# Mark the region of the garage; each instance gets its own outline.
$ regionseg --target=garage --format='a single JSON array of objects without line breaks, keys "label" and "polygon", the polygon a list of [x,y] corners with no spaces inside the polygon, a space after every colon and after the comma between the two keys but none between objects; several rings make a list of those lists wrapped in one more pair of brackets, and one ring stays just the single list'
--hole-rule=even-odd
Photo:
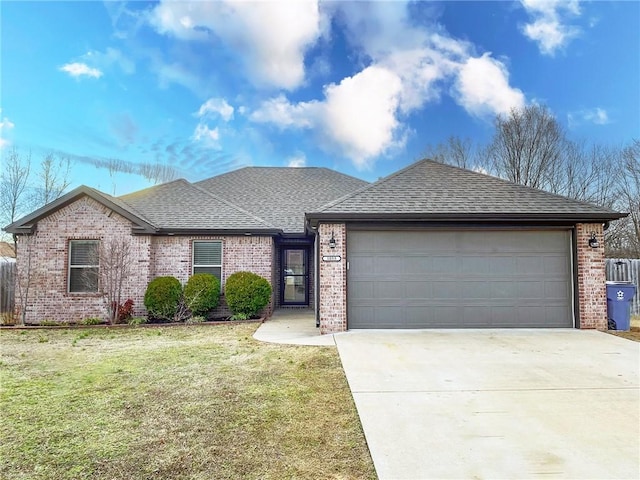
[{"label": "garage", "polygon": [[360,228],[347,228],[347,316],[349,329],[368,328],[498,328],[517,327],[570,328],[574,327],[572,275],[571,231],[567,229],[425,230],[369,230]]}]

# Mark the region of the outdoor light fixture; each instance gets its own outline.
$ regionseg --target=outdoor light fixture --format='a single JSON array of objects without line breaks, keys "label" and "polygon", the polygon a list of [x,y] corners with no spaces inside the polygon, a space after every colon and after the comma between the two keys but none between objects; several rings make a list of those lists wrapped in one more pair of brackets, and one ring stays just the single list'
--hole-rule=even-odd
[{"label": "outdoor light fixture", "polygon": [[328,243],[330,248],[333,249],[337,248],[336,247],[336,240],[334,237],[334,233],[332,230],[332,235]]},{"label": "outdoor light fixture", "polygon": [[588,241],[588,243],[589,247],[593,248],[597,248],[599,247],[599,243],[596,237],[596,236],[595,232],[591,232],[591,237]]}]

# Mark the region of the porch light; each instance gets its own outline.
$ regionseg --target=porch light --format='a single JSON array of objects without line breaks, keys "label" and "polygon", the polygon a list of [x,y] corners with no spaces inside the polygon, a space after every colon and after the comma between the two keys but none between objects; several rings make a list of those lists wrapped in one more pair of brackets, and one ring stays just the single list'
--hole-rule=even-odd
[{"label": "porch light", "polygon": [[337,243],[335,238],[334,237],[334,233],[332,230],[332,235],[328,243],[330,248],[333,249],[337,248],[336,247],[336,243]]},{"label": "porch light", "polygon": [[599,243],[596,237],[596,236],[595,232],[591,232],[591,237],[588,241],[588,243],[589,247],[593,248],[597,248],[599,247]]}]

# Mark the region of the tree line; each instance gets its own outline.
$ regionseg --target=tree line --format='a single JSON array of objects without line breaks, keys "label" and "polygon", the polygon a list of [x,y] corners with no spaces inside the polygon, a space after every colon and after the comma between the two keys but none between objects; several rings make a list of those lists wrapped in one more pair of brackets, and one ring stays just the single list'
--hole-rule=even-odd
[{"label": "tree line", "polygon": [[500,115],[495,118],[493,136],[487,144],[476,144],[472,140],[451,136],[444,142],[426,147],[425,156],[439,162],[485,173],[523,185],[630,214],[626,217],[611,223],[605,234],[606,256],[616,257],[640,258],[640,140],[636,139],[621,147],[580,142],[570,139],[563,127],[545,106],[530,105],[519,109],[512,109],[508,115]]},{"label": "tree line", "polygon": [[[21,152],[15,147],[2,154],[2,169],[0,173],[0,229],[29,213],[57,199],[66,193],[71,184],[70,176],[72,163],[68,157],[51,152],[44,154],[39,162],[35,166],[30,152]],[[96,167],[106,169],[113,183],[113,192],[115,196],[115,174],[120,173],[126,173],[139,175],[155,184],[171,181],[177,178],[177,172],[173,167],[158,163],[134,163],[118,159],[92,159],[91,164]],[[9,237],[0,230],[0,239]],[[13,237],[14,244],[17,239]]]}]

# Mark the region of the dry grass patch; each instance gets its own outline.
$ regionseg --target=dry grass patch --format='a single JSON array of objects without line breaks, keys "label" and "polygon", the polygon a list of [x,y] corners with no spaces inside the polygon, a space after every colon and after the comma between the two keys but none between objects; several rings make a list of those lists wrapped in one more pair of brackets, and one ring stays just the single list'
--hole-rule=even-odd
[{"label": "dry grass patch", "polygon": [[197,326],[173,328],[64,331],[0,331],[1,352],[0,357],[0,477],[8,479],[123,479],[326,478],[345,479],[375,478],[375,473],[348,386],[335,348],[283,346],[259,343],[252,339],[255,324],[214,327]]},{"label": "dry grass patch", "polygon": [[609,331],[609,333],[613,334],[620,337],[628,339],[633,341],[640,342],[640,315],[632,315],[630,323],[630,331]]}]

